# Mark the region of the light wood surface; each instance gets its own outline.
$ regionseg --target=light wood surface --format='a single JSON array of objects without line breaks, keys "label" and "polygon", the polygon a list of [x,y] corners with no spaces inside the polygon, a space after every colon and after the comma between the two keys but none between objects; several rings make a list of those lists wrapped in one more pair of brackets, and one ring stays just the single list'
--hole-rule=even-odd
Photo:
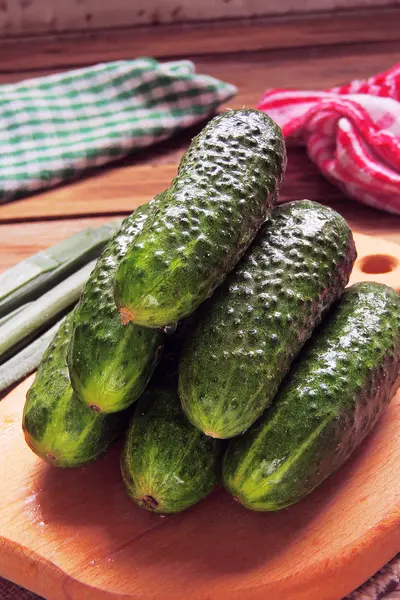
[{"label": "light wood surface", "polygon": [[[224,599],[269,600],[339,600],[365,580],[399,551],[400,529],[400,491],[398,481],[398,467],[400,460],[400,392],[392,403],[376,429],[344,467],[298,505],[273,514],[252,513],[241,507],[220,487],[207,499],[183,514],[165,517],[155,516],[137,508],[124,492],[119,471],[120,443],[96,463],[79,469],[61,470],[43,463],[26,447],[21,428],[21,413],[31,377],[0,402],[0,446],[3,452],[0,467],[0,574],[52,600],[187,600]],[[368,278],[361,268],[367,263],[376,270],[391,259],[392,271],[386,274],[370,274],[370,278],[400,287],[400,246],[355,234],[358,256],[351,282]]]},{"label": "light wood surface", "polygon": [[[349,283],[349,285],[359,282],[366,281],[378,281],[400,292],[400,247],[397,243],[388,242],[380,238],[354,233],[354,237],[357,249],[357,258],[353,268]],[[400,495],[400,483],[398,491]],[[399,551],[400,549],[400,540],[399,542]]]}]

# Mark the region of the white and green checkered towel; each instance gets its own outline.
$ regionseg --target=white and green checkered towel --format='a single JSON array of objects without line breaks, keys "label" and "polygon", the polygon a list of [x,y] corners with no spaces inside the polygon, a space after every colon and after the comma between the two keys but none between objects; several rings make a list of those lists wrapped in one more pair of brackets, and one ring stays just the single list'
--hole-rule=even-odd
[{"label": "white and green checkered towel", "polygon": [[0,202],[4,202],[54,185],[77,176],[90,167],[99,166],[171,136],[178,131],[192,125],[213,113],[217,107],[236,93],[236,87],[208,76],[196,74],[194,65],[188,61],[160,63],[150,57],[135,60],[117,61],[25,81],[21,83],[0,86]]}]

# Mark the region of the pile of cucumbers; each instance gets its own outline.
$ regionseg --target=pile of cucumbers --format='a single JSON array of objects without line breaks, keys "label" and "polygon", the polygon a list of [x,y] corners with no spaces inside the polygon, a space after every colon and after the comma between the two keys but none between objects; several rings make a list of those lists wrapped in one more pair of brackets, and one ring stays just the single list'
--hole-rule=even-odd
[{"label": "pile of cucumbers", "polygon": [[281,130],[264,112],[243,109],[224,113],[211,120],[190,145],[169,188],[129,216],[104,251],[83,290],[79,303],[65,320],[43,358],[25,404],[22,427],[29,447],[43,459],[59,467],[78,467],[98,457],[127,428],[120,469],[128,493],[139,506],[160,513],[180,512],[205,497],[221,477],[227,490],[248,509],[273,512],[299,501],[342,465],[373,428],[400,384],[400,296],[392,289],[376,283],[362,283],[346,288],[356,256],[354,241],[348,223],[331,208],[304,199],[275,208],[286,165],[286,152]]}]

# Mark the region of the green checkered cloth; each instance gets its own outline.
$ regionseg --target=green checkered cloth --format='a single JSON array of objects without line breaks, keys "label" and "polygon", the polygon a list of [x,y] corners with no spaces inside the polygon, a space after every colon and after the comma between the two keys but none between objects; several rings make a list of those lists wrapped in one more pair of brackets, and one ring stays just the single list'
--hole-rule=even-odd
[{"label": "green checkered cloth", "polygon": [[135,60],[117,61],[25,81],[20,83],[0,86],[0,202],[11,200],[76,177],[89,168],[103,165],[140,148],[144,148],[169,137],[211,115],[218,106],[236,94],[236,87],[208,76],[196,74],[193,63],[186,61],[161,63],[149,57]]}]

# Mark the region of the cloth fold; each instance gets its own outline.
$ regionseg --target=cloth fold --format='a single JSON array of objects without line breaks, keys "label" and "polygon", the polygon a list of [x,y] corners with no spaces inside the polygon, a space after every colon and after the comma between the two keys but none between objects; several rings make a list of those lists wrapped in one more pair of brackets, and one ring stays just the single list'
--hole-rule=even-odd
[{"label": "cloth fold", "polygon": [[167,138],[212,114],[218,106],[236,94],[235,86],[195,72],[195,66],[189,61],[181,61],[162,63],[150,58],[141,58],[107,63],[7,85],[0,86],[0,203],[49,187],[79,175],[90,167],[99,166]]},{"label": "cloth fold", "polygon": [[258,107],[279,123],[287,140],[305,144],[309,155],[326,177],[339,186],[350,196],[370,206],[400,215],[400,63],[389,70],[363,81],[357,80],[345,85],[319,92],[313,91],[274,89],[265,93]]}]

